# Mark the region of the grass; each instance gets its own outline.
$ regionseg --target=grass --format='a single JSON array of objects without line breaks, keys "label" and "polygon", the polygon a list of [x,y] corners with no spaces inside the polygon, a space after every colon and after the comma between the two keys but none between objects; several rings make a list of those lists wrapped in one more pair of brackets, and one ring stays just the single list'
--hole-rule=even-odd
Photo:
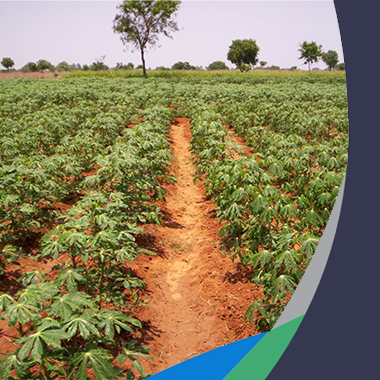
[{"label": "grass", "polygon": [[[296,80],[312,82],[320,81],[335,82],[346,82],[346,73],[343,71],[317,71],[311,72],[298,70],[294,71],[286,70],[255,70],[248,72],[241,72],[233,70],[229,71],[191,71],[180,70],[158,71],[153,70],[148,72],[148,78],[166,78],[189,79],[193,78],[198,79],[221,79],[233,82],[265,82],[269,80]],[[74,72],[64,75],[65,78],[82,78],[89,77],[112,78],[143,78],[142,70],[133,70],[127,71],[119,70],[117,71],[80,71]]]},{"label": "grass", "polygon": [[[346,73],[343,71],[312,71],[312,72],[297,70],[293,71],[287,70],[268,70],[256,69],[252,71],[242,73],[236,70],[205,71],[195,70],[180,70],[158,71],[154,70],[148,71],[148,79],[157,78],[164,78],[175,81],[180,81],[205,80],[217,83],[221,81],[225,83],[247,83],[254,84],[258,83],[291,82],[305,82],[314,83],[318,82],[333,83],[346,83]],[[12,79],[31,78],[35,79],[78,78],[114,78],[116,79],[121,78],[125,79],[132,78],[144,78],[141,70],[131,70],[127,71],[121,70],[116,71],[111,70],[107,71],[79,71],[67,73],[52,73],[48,72],[44,73],[24,73],[16,71],[4,72],[0,72],[0,79]]]}]

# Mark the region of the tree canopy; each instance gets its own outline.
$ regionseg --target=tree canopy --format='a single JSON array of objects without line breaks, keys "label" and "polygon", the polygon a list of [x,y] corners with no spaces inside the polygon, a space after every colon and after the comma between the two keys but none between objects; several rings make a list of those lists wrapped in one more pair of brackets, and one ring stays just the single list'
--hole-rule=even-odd
[{"label": "tree canopy", "polygon": [[34,62],[28,62],[28,63],[24,65],[21,69],[22,72],[37,72],[38,70],[37,64]]},{"label": "tree canopy", "polygon": [[339,61],[337,52],[332,50],[328,50],[327,52],[322,54],[322,59],[327,66],[330,71],[336,67]]},{"label": "tree canopy", "polygon": [[134,68],[134,64],[131,62],[126,63],[128,64],[124,64],[120,62],[116,63],[115,71],[116,70],[133,70]]},{"label": "tree canopy", "polygon": [[9,71],[14,65],[15,64],[13,60],[12,59],[8,57],[4,57],[1,62],[1,65]]},{"label": "tree canopy", "polygon": [[258,60],[258,56],[259,48],[255,40],[249,39],[242,40],[233,40],[227,55],[227,59],[237,66],[240,71],[250,70],[252,66],[256,65]]},{"label": "tree canopy", "polygon": [[162,34],[167,37],[172,38],[171,32],[178,31],[178,24],[172,19],[180,5],[180,1],[153,1],[145,0],[139,1],[125,0],[122,4],[118,6],[120,13],[115,16],[113,28],[115,33],[119,33],[121,40],[125,46],[130,46],[140,51],[144,76],[146,76],[145,52],[146,48],[154,46],[158,40],[158,36]]},{"label": "tree canopy", "polygon": [[105,59],[105,57],[104,55],[99,58],[96,58],[95,60],[90,67],[91,70],[96,71],[105,71],[109,69],[109,67],[104,63]]},{"label": "tree canopy", "polygon": [[215,61],[211,63],[207,66],[207,70],[229,70],[229,67],[224,63],[226,62],[220,61]]},{"label": "tree canopy", "polygon": [[182,62],[180,61],[172,65],[172,70],[196,70],[197,68],[197,67],[190,64],[188,63],[190,62]]},{"label": "tree canopy", "polygon": [[55,69],[54,65],[48,61],[44,59],[40,59],[40,60],[36,62],[37,68],[40,71],[48,70],[53,72]]},{"label": "tree canopy", "polygon": [[317,45],[317,43],[313,41],[312,40],[309,44],[306,40],[300,46],[299,50],[301,54],[299,58],[304,60],[304,64],[308,64],[309,70],[310,72],[311,68],[311,64],[317,62],[322,56],[322,45]]},{"label": "tree canopy", "polygon": [[343,61],[342,63],[338,63],[336,67],[337,70],[340,70],[345,71],[345,64]]},{"label": "tree canopy", "polygon": [[69,64],[65,61],[64,61],[60,62],[60,63],[56,65],[56,70],[60,72],[65,72],[69,71],[73,69],[72,67],[73,66]]}]

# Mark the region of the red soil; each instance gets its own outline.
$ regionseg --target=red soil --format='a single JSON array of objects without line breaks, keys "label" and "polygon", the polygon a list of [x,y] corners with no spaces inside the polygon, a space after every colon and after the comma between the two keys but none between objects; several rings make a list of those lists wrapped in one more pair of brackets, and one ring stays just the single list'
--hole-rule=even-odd
[{"label": "red soil", "polygon": [[221,254],[218,233],[220,226],[215,216],[215,205],[207,200],[203,183],[193,183],[195,169],[189,149],[191,135],[189,119],[181,118],[171,127],[172,163],[171,174],[177,178],[178,182],[168,187],[168,195],[162,207],[168,218],[164,226],[146,226],[145,231],[159,246],[159,255],[155,257],[141,257],[136,267],[136,272],[147,282],[147,291],[146,298],[150,299],[149,305],[135,312],[147,328],[140,337],[143,343],[153,348],[151,353],[155,360],[142,360],[147,373],[156,373],[185,360],[223,345],[256,334],[254,328],[243,324],[243,317],[247,307],[262,294],[249,280],[248,274],[237,262],[233,263],[230,256]]}]

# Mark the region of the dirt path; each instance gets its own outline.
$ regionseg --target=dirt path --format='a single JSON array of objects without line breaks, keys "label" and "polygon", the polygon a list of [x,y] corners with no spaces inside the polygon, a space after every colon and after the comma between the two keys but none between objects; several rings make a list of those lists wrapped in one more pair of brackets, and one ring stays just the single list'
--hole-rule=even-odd
[{"label": "dirt path", "polygon": [[167,216],[165,226],[147,226],[146,233],[160,249],[160,254],[155,257],[141,259],[135,269],[147,283],[149,307],[140,308],[136,313],[146,326],[142,337],[143,342],[151,347],[154,361],[143,361],[146,371],[153,374],[199,354],[254,334],[254,329],[248,325],[243,326],[243,315],[247,308],[260,293],[248,279],[248,275],[240,265],[221,253],[217,235],[220,227],[215,214],[215,205],[206,199],[204,184],[200,182],[193,183],[195,169],[189,150],[191,135],[189,119],[180,118],[171,126],[172,164],[172,174],[179,180],[176,184],[169,186],[166,201],[163,205],[163,209]]}]

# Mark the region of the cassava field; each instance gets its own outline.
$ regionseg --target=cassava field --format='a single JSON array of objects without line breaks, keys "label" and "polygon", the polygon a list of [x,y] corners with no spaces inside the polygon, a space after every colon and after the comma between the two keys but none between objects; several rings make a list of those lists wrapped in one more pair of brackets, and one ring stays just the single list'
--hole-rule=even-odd
[{"label": "cassava field", "polygon": [[26,78],[0,81],[0,379],[141,379],[211,349],[271,329],[297,286],[315,250],[330,215],[346,170],[348,147],[348,120],[345,76],[341,73],[231,74],[210,75],[193,73],[181,76],[141,78],[83,76],[41,80]]}]

